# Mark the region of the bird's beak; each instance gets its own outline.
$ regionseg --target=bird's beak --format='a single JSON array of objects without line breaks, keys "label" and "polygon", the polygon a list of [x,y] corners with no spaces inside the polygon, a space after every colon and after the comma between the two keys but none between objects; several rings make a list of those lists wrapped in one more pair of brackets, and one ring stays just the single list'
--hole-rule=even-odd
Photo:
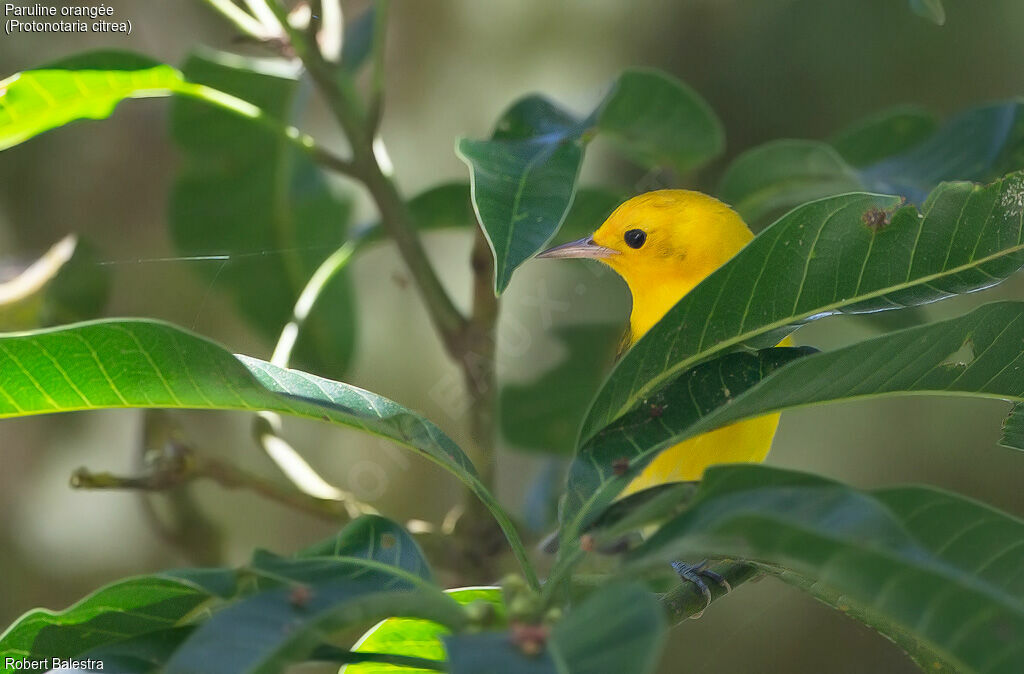
[{"label": "bird's beak", "polygon": [[619,254],[616,250],[598,245],[591,236],[551,248],[537,255],[536,258],[577,258],[604,259]]}]

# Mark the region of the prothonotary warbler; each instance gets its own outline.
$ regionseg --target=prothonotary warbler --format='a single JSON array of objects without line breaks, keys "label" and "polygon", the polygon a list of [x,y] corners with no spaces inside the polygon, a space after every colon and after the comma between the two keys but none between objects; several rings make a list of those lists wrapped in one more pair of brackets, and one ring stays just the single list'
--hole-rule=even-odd
[{"label": "prothonotary warbler", "polygon": [[[632,345],[663,317],[669,309],[710,274],[732,257],[753,238],[753,234],[738,214],[725,204],[702,193],[685,190],[659,190],[637,196],[621,204],[591,236],[547,250],[537,256],[543,258],[592,258],[605,263],[624,279],[633,297],[627,344]],[[779,415],[770,415],[731,425],[684,441],[662,452],[627,487],[623,495],[667,482],[699,480],[709,464],[763,461],[768,453],[778,425]],[[706,590],[695,574],[715,575],[694,567],[674,563],[681,575]]]}]

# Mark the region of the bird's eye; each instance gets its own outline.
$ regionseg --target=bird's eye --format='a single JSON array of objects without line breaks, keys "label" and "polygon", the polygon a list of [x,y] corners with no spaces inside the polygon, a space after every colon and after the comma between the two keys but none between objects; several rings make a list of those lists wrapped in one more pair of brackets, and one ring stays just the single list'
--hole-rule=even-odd
[{"label": "bird's eye", "polygon": [[647,237],[647,233],[640,229],[632,229],[625,232],[624,237],[626,244],[632,248],[637,249],[643,246]]}]

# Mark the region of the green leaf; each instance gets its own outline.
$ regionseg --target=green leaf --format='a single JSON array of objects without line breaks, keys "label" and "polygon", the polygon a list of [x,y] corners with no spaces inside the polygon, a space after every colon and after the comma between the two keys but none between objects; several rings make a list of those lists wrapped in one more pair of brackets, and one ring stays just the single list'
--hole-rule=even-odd
[{"label": "green leaf", "polygon": [[22,659],[71,658],[102,647],[173,628],[188,615],[214,598],[228,596],[235,591],[233,572],[222,570],[184,570],[122,580],[102,588],[64,611],[56,612],[39,609],[28,612],[0,635],[0,663],[9,658]]},{"label": "green leaf", "polygon": [[[176,249],[184,257],[230,255],[228,261],[195,263],[195,268],[216,286],[229,288],[241,312],[265,338],[274,339],[291,318],[296,301],[309,278],[328,255],[343,243],[351,204],[334,193],[313,161],[281,135],[236,115],[200,102],[179,98],[171,108],[172,135],[185,156],[171,194],[170,225]],[[295,351],[295,362],[304,368],[335,377],[342,374],[350,361],[355,345],[354,297],[347,274],[339,273],[327,284],[303,326]],[[191,55],[183,69],[189,79],[248,100],[276,118],[289,118],[298,86],[298,71],[260,62],[221,55]]]},{"label": "green leaf", "polygon": [[339,556],[369,559],[395,567],[428,581],[433,579],[427,560],[416,541],[401,525],[378,515],[364,515],[350,523],[337,535],[307,548],[299,553],[298,557],[320,557]]},{"label": "green leaf", "polygon": [[620,417],[584,444],[570,466],[567,487],[561,510],[560,564],[574,563],[580,533],[602,517],[620,491],[676,437],[679,441],[697,434],[695,427],[711,430],[718,425],[707,427],[703,419],[713,419],[715,413],[731,410],[733,401],[777,369],[808,354],[809,348],[767,348],[755,353],[731,353],[687,370],[662,388],[650,393],[641,405]]},{"label": "green leaf", "polygon": [[[645,403],[617,420],[586,444],[571,467],[563,518],[568,534],[566,549],[572,549],[573,535],[603,511],[622,488],[660,452],[686,439],[733,422],[791,408],[844,400],[907,394],[960,395],[1024,401],[1024,358],[1019,345],[1024,342],[1024,303],[1003,302],[986,305],[957,318],[894,332],[832,351],[799,357],[801,349],[773,348],[754,353],[733,353],[690,369],[648,397]],[[658,408],[659,415],[651,415],[652,406]]]},{"label": "green leaf", "polygon": [[550,649],[537,654],[528,654],[515,645],[507,632],[486,632],[482,633],[453,635],[445,639],[444,643],[449,659],[448,671],[452,674],[563,674],[572,670],[564,666],[560,667]]},{"label": "green leaf", "polygon": [[366,559],[335,557],[288,559],[264,553],[256,556],[245,570],[275,582],[275,586],[240,599],[221,609],[197,628],[167,662],[163,671],[169,674],[204,674],[208,672],[240,672],[265,673],[281,671],[287,664],[304,661],[331,632],[366,621],[391,616],[415,616],[429,619],[453,629],[462,628],[467,620],[464,611],[438,588],[397,568]]},{"label": "green leaf", "polygon": [[445,467],[477,494],[499,522],[529,578],[533,578],[515,528],[490,492],[484,487],[468,458],[456,444],[431,422],[390,400],[358,388],[243,356],[236,357],[213,343],[167,324],[140,320],[89,322],[62,329],[0,336],[0,418],[76,410],[135,407],[269,411],[331,422],[392,440]]},{"label": "green leaf", "polygon": [[180,72],[169,66],[125,52],[103,52],[107,63],[103,69],[91,69],[87,63],[72,64],[64,63],[60,67],[20,72],[0,82],[0,150],[19,144],[39,134],[79,119],[104,119],[110,115],[118,103],[125,99],[166,96],[189,88]]},{"label": "green leaf", "polygon": [[1019,572],[1024,566],[1024,522],[963,497],[928,488],[908,487],[863,491],[811,475],[758,466],[723,466],[707,470],[695,505],[660,530],[629,556],[636,565],[682,558],[739,558],[758,564],[881,632],[905,649],[925,671],[1016,672],[1024,668],[1024,579]]},{"label": "green leaf", "polygon": [[626,70],[620,77],[598,111],[596,128],[601,137],[607,138],[626,156],[644,167],[670,167],[681,173],[702,165],[721,154],[725,146],[724,129],[709,104],[693,89],[664,73],[653,69]]},{"label": "green leaf", "polygon": [[942,181],[955,180],[990,181],[1012,171],[1024,169],[1024,103],[1018,99],[988,104],[962,112],[949,120],[930,138],[907,152],[886,159],[861,170],[862,179],[867,189],[897,193],[916,203],[923,203],[929,190]]},{"label": "green leaf", "polygon": [[113,671],[119,674],[160,674],[163,666],[173,653],[194,630],[192,624],[148,633],[120,641],[106,644],[78,655],[75,659],[87,661],[91,660],[95,663],[102,663],[102,668],[96,665],[93,669],[83,668],[87,672],[108,672]]},{"label": "green leaf", "polygon": [[23,330],[93,318],[101,313],[109,295],[110,275],[106,267],[98,266],[94,249],[73,235],[68,235],[48,250],[44,255],[13,277],[0,283],[0,331]]},{"label": "green leaf", "polygon": [[1002,424],[1002,435],[998,445],[1011,449],[1024,450],[1024,405],[1020,404],[1015,404]]},{"label": "green leaf", "polygon": [[[408,205],[418,231],[427,232],[439,230],[476,227],[477,219],[473,206],[470,184],[463,182],[451,182],[438,185],[418,194],[409,200]],[[571,207],[554,241],[570,240],[581,237],[597,228],[628,196],[620,191],[599,187],[584,187],[578,188]],[[358,239],[360,247],[387,240],[387,234],[380,228],[379,221],[353,228],[352,236]]]},{"label": "green leaf", "polygon": [[563,360],[534,380],[524,384],[507,384],[501,390],[499,400],[501,430],[506,439],[520,448],[548,453],[566,454],[574,451],[577,430],[589,403],[598,389],[608,365],[612,362],[623,336],[624,326],[618,322],[610,324],[588,324],[564,326],[555,332],[562,345]]},{"label": "green leaf", "polygon": [[623,73],[603,101],[587,118],[576,118],[542,96],[529,96],[515,103],[500,119],[489,141],[459,140],[456,153],[470,166],[474,207],[496,259],[495,291],[504,291],[514,270],[551,240],[571,206],[586,143],[596,134],[604,135],[626,156],[646,166],[668,165],[680,171],[698,166],[720,153],[724,145],[721,126],[704,100],[685,85],[657,71],[635,70]]},{"label": "green leaf", "polygon": [[586,532],[595,538],[597,544],[614,544],[617,539],[631,532],[638,531],[653,524],[662,522],[670,516],[677,514],[691,502],[697,489],[699,483],[689,482],[673,482],[659,485],[636,492],[614,502],[587,528]]},{"label": "green leaf", "polygon": [[[352,650],[357,653],[371,652],[420,657],[444,663],[446,654],[440,638],[452,633],[447,628],[437,623],[423,620],[406,618],[390,618],[377,625],[361,637]],[[503,626],[505,622],[505,611],[500,588],[494,587],[472,587],[445,591],[448,595],[461,605],[466,606],[475,602],[486,602],[494,613],[494,625]],[[383,663],[358,663],[344,666],[339,674],[425,674],[429,670],[405,668]]]},{"label": "green leaf", "polygon": [[821,142],[805,140],[779,140],[762,145],[742,154],[731,164],[721,180],[719,195],[724,202],[731,204],[743,218],[751,222],[757,222],[772,214],[776,214],[794,205],[834,194],[856,191],[862,185],[856,173],[833,148]]},{"label": "green leaf", "polygon": [[560,661],[568,665],[568,671],[590,674],[617,674],[621,672],[633,672],[637,674],[655,671],[665,640],[667,626],[663,608],[652,593],[640,584],[612,584],[590,595],[553,628],[552,645]]},{"label": "green leaf", "polygon": [[562,243],[581,238],[590,234],[598,228],[611,214],[618,206],[628,199],[630,195],[620,190],[601,187],[581,186],[577,189],[572,205],[552,243]]},{"label": "green leaf", "polygon": [[663,610],[655,596],[640,584],[614,584],[592,594],[553,627],[543,651],[530,657],[516,646],[508,634],[498,633],[466,634],[445,638],[451,674],[476,674],[481,672],[584,674],[618,674],[625,672],[640,674],[655,671],[665,639],[666,622]]},{"label": "green leaf", "polygon": [[854,167],[864,167],[907,151],[925,141],[937,131],[938,125],[935,115],[928,110],[914,106],[897,106],[872,115],[855,123],[839,132],[829,142],[848,164]]},{"label": "green leaf", "polygon": [[859,189],[900,195],[914,203],[923,203],[929,191],[943,181],[956,180],[989,181],[1010,172],[1024,168],[1024,117],[1019,99],[972,108],[949,120],[933,133],[927,116],[900,108],[874,116],[840,134],[834,141],[835,149],[820,141],[802,140],[774,141],[745,152],[736,159],[723,176],[719,195],[750,221],[755,222],[810,200]]},{"label": "green leaf", "polygon": [[459,140],[457,153],[471,168],[473,202],[496,262],[495,291],[500,293],[507,285],[515,268],[543,247],[558,229],[571,203],[583,155],[582,135],[585,127],[545,99],[531,96],[515,104],[499,122],[490,141]]},{"label": "green leaf", "polygon": [[946,18],[945,11],[941,0],[909,0],[911,9],[919,16],[929,20],[940,26],[944,25]]},{"label": "green leaf", "polygon": [[636,405],[661,384],[699,362],[745,345],[761,348],[775,344],[801,323],[834,313],[864,313],[927,303],[994,285],[1024,265],[1024,237],[1021,226],[1024,209],[1024,175],[1014,174],[985,187],[962,183],[945,184],[936,189],[925,204],[923,217],[911,206],[898,208],[899,198],[852,193],[807,204],[781,218],[681,300],[618,362],[588,412],[581,435],[583,441]]}]

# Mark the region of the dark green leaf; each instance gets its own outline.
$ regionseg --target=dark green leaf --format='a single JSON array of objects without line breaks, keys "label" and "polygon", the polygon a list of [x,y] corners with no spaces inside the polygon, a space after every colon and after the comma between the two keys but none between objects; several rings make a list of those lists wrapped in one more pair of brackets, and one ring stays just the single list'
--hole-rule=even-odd
[{"label": "dark green leaf", "polygon": [[946,16],[945,11],[941,0],[909,0],[911,9],[920,16],[927,19],[940,26],[945,24]]},{"label": "dark green leaf", "polygon": [[682,440],[697,434],[690,430],[698,426],[706,430],[714,429],[701,423],[704,418],[714,416],[715,411],[730,410],[732,401],[779,368],[808,354],[808,348],[768,348],[755,353],[731,353],[683,372],[666,386],[651,393],[640,406],[617,419],[583,445],[570,467],[567,488],[560,515],[562,525],[560,549],[563,562],[567,563],[578,546],[577,540],[580,533],[603,514],[620,491],[675,438]]},{"label": "dark green leaf", "polygon": [[515,645],[507,632],[487,632],[474,634],[460,634],[444,638],[444,645],[448,655],[448,671],[452,674],[561,674],[572,671],[556,662],[555,657],[548,649],[536,654],[528,654]]},{"label": "dark green leaf", "polygon": [[899,194],[916,203],[922,203],[931,189],[941,181],[955,180],[990,181],[1012,171],[1024,169],[1024,115],[1020,114],[1024,107],[1018,99],[1004,102],[989,104],[963,112],[947,121],[931,138],[906,152],[861,169],[861,177],[866,189]]},{"label": "dark green leaf", "polygon": [[856,191],[862,185],[856,173],[833,148],[822,142],[806,140],[779,140],[762,145],[740,155],[729,167],[722,179],[719,189],[720,198],[734,207],[742,217],[751,222],[756,222],[798,204],[834,194]]},{"label": "dark green leaf", "polygon": [[572,205],[552,243],[562,243],[581,238],[590,234],[598,228],[616,208],[629,198],[629,195],[617,190],[605,188],[581,186],[577,190]]},{"label": "dark green leaf", "polygon": [[471,168],[473,202],[496,261],[495,290],[500,293],[507,285],[515,268],[543,247],[558,229],[571,203],[583,155],[582,134],[586,127],[545,99],[531,96],[516,103],[500,120],[491,139],[487,141],[459,140],[458,154]]},{"label": "dark green leaf", "polygon": [[655,671],[666,636],[666,621],[663,609],[653,594],[639,584],[613,584],[595,592],[571,611],[553,630],[551,640],[560,660],[568,665],[568,671],[583,674],[618,674],[622,672],[642,673]]},{"label": "dark green leaf", "polygon": [[738,558],[757,563],[888,636],[903,648],[927,671],[1017,672],[1024,668],[1024,579],[1018,571],[1024,567],[1024,522],[961,497],[928,488],[910,487],[862,491],[815,476],[759,466],[731,466],[708,469],[694,507],[667,524],[631,555],[632,562],[647,564],[682,558]]},{"label": "dark green leaf", "polygon": [[432,576],[428,563],[415,539],[399,524],[378,515],[364,515],[350,523],[337,535],[307,548],[299,553],[298,557],[313,557],[340,556],[370,559],[399,568],[425,580],[432,580]]},{"label": "dark green leaf", "polygon": [[505,289],[515,268],[543,247],[554,236],[571,205],[585,145],[596,133],[605,136],[625,155],[646,166],[670,166],[680,171],[696,167],[720,153],[724,144],[721,126],[706,102],[686,86],[656,71],[636,70],[624,72],[599,106],[586,118],[577,118],[541,96],[530,96],[515,103],[500,119],[489,141],[459,140],[458,153],[471,169],[474,206],[496,259],[496,293]]},{"label": "dark green leaf", "polygon": [[236,672],[265,673],[282,671],[283,666],[306,659],[329,633],[344,627],[390,616],[414,616],[429,619],[453,629],[461,628],[466,622],[465,614],[459,605],[434,586],[399,569],[365,559],[334,557],[288,559],[261,553],[247,568],[249,572],[288,584],[257,592],[225,607],[199,626],[173,655],[164,668],[166,674],[205,674],[209,672]]},{"label": "dark green leaf", "polygon": [[[444,664],[445,652],[441,639],[451,632],[444,626],[434,622],[407,618],[389,618],[366,633],[353,648],[356,653],[373,652],[426,658]],[[493,625],[497,627],[505,625],[505,611],[500,588],[494,587],[450,589],[447,594],[463,606],[478,602],[486,602],[494,612]],[[342,674],[426,674],[428,670],[404,668],[382,663],[360,663],[348,665],[342,669]]]},{"label": "dark green leaf", "polygon": [[897,106],[872,115],[842,130],[831,139],[831,144],[847,163],[854,167],[864,167],[907,151],[925,141],[936,132],[938,125],[935,115],[927,110],[912,106]]},{"label": "dark green leaf", "polygon": [[669,167],[681,172],[697,167],[716,157],[724,150],[725,140],[722,126],[712,109],[700,95],[683,83],[657,70],[630,70],[622,74],[600,109],[597,118],[597,131],[609,139],[628,157],[645,167]]},{"label": "dark green leaf", "polygon": [[[173,653],[194,630],[194,626],[188,625],[144,634],[121,641],[109,643],[81,654],[75,659],[95,662],[93,668],[85,667],[84,672],[115,672],[119,674],[159,674],[163,666]],[[102,668],[97,664],[102,662]]]},{"label": "dark green leaf", "polygon": [[1024,405],[1020,404],[1015,404],[1003,423],[1002,430],[1002,434],[999,444],[1004,447],[1011,449],[1024,450]]},{"label": "dark green leaf", "polygon": [[1024,126],[1020,101],[1014,100],[970,109],[949,120],[933,133],[927,117],[897,110],[872,117],[843,133],[834,141],[842,157],[826,144],[818,141],[775,141],[743,153],[727,170],[720,187],[720,195],[750,221],[756,221],[813,199],[859,189],[900,195],[914,203],[922,204],[930,190],[943,181],[956,180],[989,181],[1010,172],[1024,168]]},{"label": "dark green leaf", "polygon": [[611,504],[587,530],[599,543],[614,543],[615,539],[626,534],[663,521],[672,515],[677,514],[691,502],[697,489],[698,483],[688,482],[673,482],[659,485],[633,493]]},{"label": "dark green leaf", "polygon": [[122,580],[99,590],[64,611],[54,612],[38,609],[24,615],[0,636],[0,663],[9,658],[21,659],[70,658],[101,647],[172,628],[199,607],[218,596],[226,596],[234,592],[234,573],[226,570],[194,570],[168,573]]},{"label": "dark green leaf", "polygon": [[[786,409],[836,401],[905,394],[965,395],[1024,401],[1024,303],[1002,302],[982,306],[965,316],[899,331],[831,351],[798,358],[800,349],[775,348],[753,353],[733,353],[690,369],[650,395],[646,402],[610,425],[586,444],[571,467],[563,520],[571,536],[602,512],[626,484],[662,450],[689,438],[736,421]],[[657,406],[662,413],[651,416],[651,406]],[[621,460],[628,459],[629,470],[622,470]]]},{"label": "dark green leaf", "polygon": [[[477,220],[472,203],[470,184],[462,182],[451,182],[432,187],[409,200],[408,205],[413,215],[417,229],[422,232],[438,230],[475,227]],[[571,207],[555,240],[560,242],[582,237],[596,229],[627,196],[617,191],[599,187],[579,187]],[[359,238],[360,245],[366,245],[388,239],[386,234],[376,222],[355,228],[354,235]]]},{"label": "dark green leaf", "polygon": [[584,424],[583,441],[642,400],[662,383],[699,362],[744,345],[764,347],[774,344],[800,323],[833,313],[863,313],[922,304],[994,285],[1024,265],[1024,240],[1021,225],[1024,208],[1024,175],[1014,174],[985,187],[963,183],[945,184],[936,189],[925,204],[923,217],[912,207],[898,208],[899,198],[860,194],[844,195],[807,204],[781,218],[675,305],[618,363],[592,405]]},{"label": "dark green leaf", "polygon": [[562,361],[528,384],[507,384],[500,392],[501,428],[506,439],[521,448],[550,453],[570,453],[574,451],[577,430],[589,403],[598,388],[623,336],[624,326],[619,323],[564,326],[556,332],[565,355]]},{"label": "dark green leaf", "polygon": [[480,481],[475,469],[460,448],[431,422],[392,401],[359,388],[242,356],[236,357],[211,342],[163,323],[137,320],[91,322],[59,330],[0,336],[0,418],[64,411],[129,407],[215,409],[276,412],[335,423],[393,440],[448,469],[482,499],[503,528],[520,560],[525,558],[518,536],[508,517]]},{"label": "dark green leaf", "polygon": [[110,276],[106,267],[98,266],[93,248],[73,235],[69,235],[53,246],[44,255],[9,279],[0,282],[0,331],[24,330],[93,318],[100,314],[109,296]]},{"label": "dark green leaf", "polygon": [[[171,229],[176,248],[183,257],[229,255],[226,261],[195,264],[210,282],[230,289],[242,313],[266,338],[275,338],[290,319],[299,294],[320,263],[344,242],[350,204],[333,193],[319,169],[310,158],[279,134],[232,113],[195,101],[179,98],[172,107],[171,125],[174,138],[186,156],[171,195]],[[183,68],[189,79],[250,101],[275,118],[289,118],[298,84],[296,70],[233,57],[192,55]],[[346,274],[339,274],[325,287],[306,322],[296,346],[295,359],[304,368],[339,377],[350,360],[355,344],[354,298]]]},{"label": "dark green leaf", "polygon": [[665,638],[666,622],[663,610],[655,596],[642,586],[634,584],[614,584],[592,594],[551,629],[550,635],[542,651],[535,655],[526,655],[508,633],[491,633],[458,635],[444,639],[452,674],[508,673],[609,674],[653,672],[657,664]]}]

